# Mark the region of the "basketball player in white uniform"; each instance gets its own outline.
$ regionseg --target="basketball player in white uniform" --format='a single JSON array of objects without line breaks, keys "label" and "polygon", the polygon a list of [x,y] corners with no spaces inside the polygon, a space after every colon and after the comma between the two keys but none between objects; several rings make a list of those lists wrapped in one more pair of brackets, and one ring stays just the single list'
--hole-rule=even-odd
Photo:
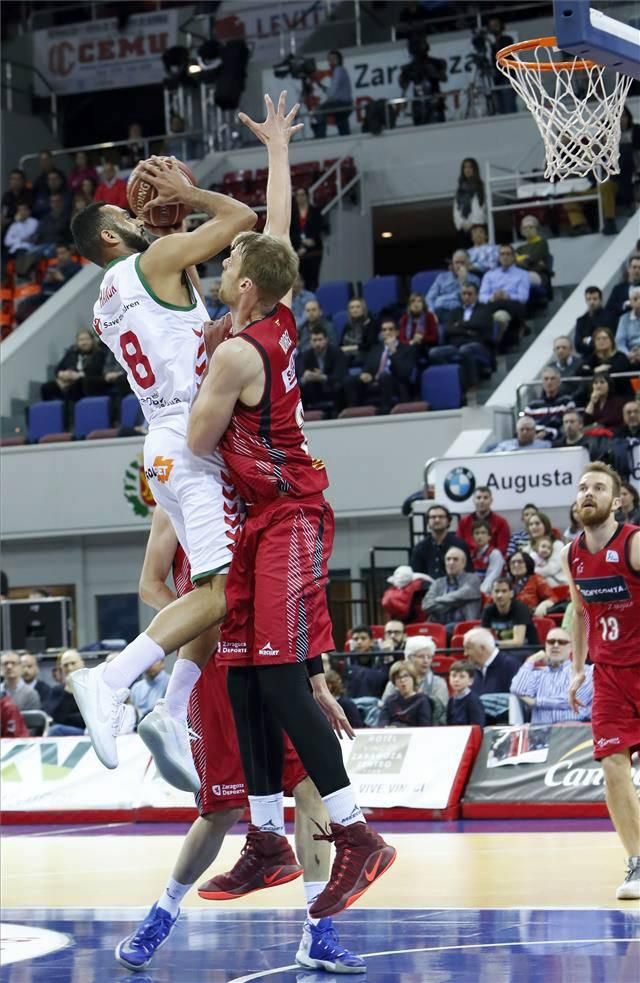
[{"label": "basketball player in white uniform", "polygon": [[218,460],[198,461],[185,447],[189,411],[207,367],[203,327],[209,316],[187,271],[223,250],[239,232],[252,228],[258,216],[249,208],[233,198],[192,187],[171,159],[152,158],[143,165],[143,174],[159,191],[153,205],[176,200],[211,217],[194,232],[166,235],[149,244],[138,223],[118,207],[95,202],[76,216],[71,227],[79,252],[106,270],[94,310],[94,328],[126,371],[129,383],[139,400],[149,425],[144,452],[145,471],[155,499],[169,514],[178,539],[190,561],[195,590],[159,611],[149,627],[107,665],[74,673],[70,684],[99,759],[110,769],[118,764],[116,741],[124,699],[132,682],[153,663],[181,647],[165,697],[140,724],[139,733],[153,754],[162,777],[180,789],[197,791],[200,784],[191,755],[186,719],[188,698],[212,649],[214,627],[225,614],[224,588],[234,539],[235,493],[224,481]]}]

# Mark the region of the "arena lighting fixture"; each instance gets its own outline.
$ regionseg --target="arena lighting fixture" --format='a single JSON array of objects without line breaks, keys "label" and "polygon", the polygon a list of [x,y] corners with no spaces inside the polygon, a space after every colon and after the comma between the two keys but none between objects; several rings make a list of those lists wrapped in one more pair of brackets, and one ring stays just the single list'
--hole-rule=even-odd
[{"label": "arena lighting fixture", "polygon": [[389,239],[393,237],[393,232],[389,231],[383,231],[381,234],[381,238],[385,239]]}]

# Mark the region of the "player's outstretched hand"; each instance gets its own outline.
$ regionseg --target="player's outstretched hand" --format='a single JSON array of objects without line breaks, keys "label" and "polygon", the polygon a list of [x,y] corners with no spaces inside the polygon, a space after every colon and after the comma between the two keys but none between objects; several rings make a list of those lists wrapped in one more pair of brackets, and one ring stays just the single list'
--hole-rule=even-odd
[{"label": "player's outstretched hand", "polygon": [[569,705],[573,711],[577,713],[584,705],[577,697],[577,692],[584,683],[586,677],[584,671],[572,674],[571,682],[568,693],[568,699]]},{"label": "player's outstretched hand", "polygon": [[324,674],[322,673],[311,677],[311,682],[314,698],[325,715],[339,738],[345,735],[353,740],[356,735],[343,710],[330,692],[328,688]]},{"label": "player's outstretched hand", "polygon": [[285,115],[287,91],[283,90],[279,97],[277,111],[268,93],[264,96],[267,112],[266,119],[261,123],[253,120],[241,111],[238,115],[239,120],[247,126],[261,142],[268,146],[282,139],[287,145],[293,134],[302,129],[305,124],[292,125],[300,106],[299,102],[295,104],[288,114]]},{"label": "player's outstretched hand", "polygon": [[174,157],[162,158],[153,156],[139,165],[139,172],[157,189],[158,195],[147,203],[142,210],[143,215],[148,214],[152,207],[163,204],[188,203],[185,199],[185,192],[191,191],[192,187],[183,174],[180,168],[176,166],[177,161]]},{"label": "player's outstretched hand", "polygon": [[232,326],[232,314],[229,312],[221,318],[211,321],[204,322],[203,326],[207,357],[210,359],[218,345],[224,340]]}]

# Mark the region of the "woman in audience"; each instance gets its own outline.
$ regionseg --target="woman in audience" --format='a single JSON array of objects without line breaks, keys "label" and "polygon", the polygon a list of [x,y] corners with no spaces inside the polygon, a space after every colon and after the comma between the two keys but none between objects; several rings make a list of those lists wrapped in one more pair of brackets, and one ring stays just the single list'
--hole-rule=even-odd
[{"label": "woman in audience", "polygon": [[617,521],[629,523],[635,525],[640,525],[640,496],[636,488],[627,482],[623,482],[621,486],[620,496],[621,502],[621,507],[616,514]]},{"label": "woman in audience", "polygon": [[566,583],[561,566],[561,555],[564,544],[562,540],[556,536],[550,520],[546,514],[540,512],[530,517],[527,526],[529,537],[529,541],[520,548],[534,559],[535,573],[543,577],[546,582],[552,586]]},{"label": "woman in audience", "polygon": [[530,517],[538,512],[537,507],[531,503],[527,503],[523,508],[521,514],[522,528],[513,532],[510,538],[506,553],[507,559],[517,550],[521,548],[529,539],[529,533],[527,527]]},{"label": "woman in audience", "polygon": [[62,399],[74,402],[86,395],[87,385],[102,379],[103,368],[106,350],[91,331],[83,329],[77,333],[75,344],[69,347],[56,367],[54,379],[41,385],[41,396],[43,400],[55,400]]},{"label": "woman in audience", "polygon": [[409,297],[406,311],[401,317],[399,323],[399,342],[419,346],[419,353],[426,353],[427,349],[439,344],[438,324],[434,314],[428,310],[425,300],[420,293],[412,293]]},{"label": "woman in audience", "polygon": [[98,175],[96,169],[90,164],[87,152],[81,150],[76,153],[74,167],[68,175],[68,181],[70,189],[74,194],[82,190],[82,185],[84,180],[92,180],[96,186],[98,179]]},{"label": "woman in audience", "polygon": [[322,215],[320,209],[312,204],[307,190],[299,187],[294,193],[291,217],[290,234],[291,242],[300,259],[300,273],[308,289],[313,291],[317,288],[319,280],[319,272],[322,260],[323,249],[322,236]]},{"label": "woman in audience", "polygon": [[453,206],[453,220],[457,233],[457,244],[461,246],[467,246],[471,244],[470,230],[473,225],[485,224],[487,219],[486,210],[484,185],[480,175],[478,162],[473,158],[466,158],[462,161]]},{"label": "woman in audience", "polygon": [[389,675],[390,681],[396,686],[396,692],[390,696],[384,701],[378,717],[378,726],[383,727],[389,726],[404,727],[431,726],[432,722],[432,710],[429,698],[425,693],[417,691],[417,676],[416,671],[411,662],[405,660],[394,663],[390,668]]},{"label": "woman in audience", "polygon": [[549,288],[551,276],[552,261],[547,240],[541,236],[539,223],[536,217],[531,214],[523,218],[520,227],[521,235],[525,241],[516,247],[516,262],[517,266],[528,271],[530,281],[532,285]]},{"label": "woman in audience", "polygon": [[[632,367],[627,356],[616,348],[614,334],[608,327],[598,326],[593,332],[592,336],[593,352],[588,361],[584,362],[579,371],[582,375],[593,376],[599,372],[620,373],[627,373],[632,371]],[[634,399],[634,394],[629,377],[611,380],[612,393],[627,399]]]},{"label": "woman in audience", "polygon": [[543,616],[556,604],[552,589],[541,576],[535,573],[535,565],[532,556],[522,550],[518,550],[509,558],[508,567],[513,586],[515,598],[523,603],[537,616]]},{"label": "woman in audience", "polygon": [[614,431],[623,424],[622,410],[627,398],[614,393],[612,382],[607,372],[599,372],[594,377],[588,402],[585,409],[584,416],[585,423],[589,426],[596,426]]},{"label": "woman in audience", "polygon": [[576,508],[576,503],[574,502],[571,507],[569,513],[569,524],[563,534],[563,538],[566,544],[577,538],[584,528],[577,515]]}]

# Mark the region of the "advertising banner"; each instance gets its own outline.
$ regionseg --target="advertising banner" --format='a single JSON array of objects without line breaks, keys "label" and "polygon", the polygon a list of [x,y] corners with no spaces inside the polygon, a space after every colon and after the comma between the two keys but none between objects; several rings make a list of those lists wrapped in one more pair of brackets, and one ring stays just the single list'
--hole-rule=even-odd
[{"label": "advertising banner", "polygon": [[[604,775],[600,762],[594,760],[591,728],[589,724],[568,723],[564,724],[486,728],[464,797],[464,814],[473,815],[472,810],[467,811],[466,804],[490,803],[495,808],[509,804],[576,804],[605,803]],[[634,784],[640,789],[640,762],[636,755],[633,764]]]},{"label": "advertising banner", "polygon": [[497,512],[508,510],[520,510],[528,502],[534,500],[539,508],[567,507],[574,499],[579,476],[589,460],[587,449],[581,447],[559,450],[537,450],[495,454],[489,453],[460,458],[438,458],[430,470],[430,480],[435,486],[435,500],[457,512],[466,513],[474,510],[473,493],[478,486],[487,486],[493,494],[492,508]]},{"label": "advertising banner", "polygon": [[263,0],[240,3],[236,0],[225,0],[216,12],[215,29],[217,38],[221,41],[243,39],[250,45],[253,59],[260,62],[279,62],[283,53],[290,52],[290,37],[295,34],[296,49],[300,50],[307,38],[326,18],[326,4],[303,2],[299,0],[281,0],[276,4],[266,5]]},{"label": "advertising banner", "polygon": [[631,465],[629,479],[630,482],[640,494],[640,443],[636,443],[631,449]]},{"label": "advertising banner", "polygon": [[129,17],[124,27],[119,31],[117,18],[88,21],[33,32],[33,50],[35,74],[35,93],[39,96],[48,96],[49,90],[38,74],[40,73],[54,92],[61,95],[154,84],[164,81],[165,72],[161,56],[166,49],[177,43],[178,27],[178,9],[168,9]]}]

